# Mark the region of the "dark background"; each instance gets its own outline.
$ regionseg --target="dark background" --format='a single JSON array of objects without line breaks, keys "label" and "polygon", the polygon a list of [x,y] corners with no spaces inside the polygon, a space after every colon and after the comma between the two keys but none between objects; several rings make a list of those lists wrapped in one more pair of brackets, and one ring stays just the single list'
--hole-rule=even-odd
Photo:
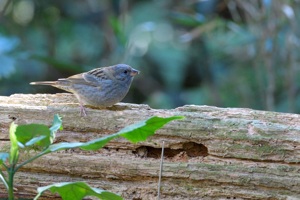
[{"label": "dark background", "polygon": [[186,104],[209,105],[225,107],[245,107],[257,109],[300,113],[299,81],[300,43],[300,21],[299,16],[300,2],[296,0],[219,0],[199,1],[195,0],[177,1],[108,0],[104,1],[94,0],[0,0],[0,95],[9,95],[15,93],[55,93],[61,90],[45,86],[32,86],[27,83],[32,81],[53,80],[90,70],[97,67],[112,65],[118,63],[126,63],[141,71],[134,81],[130,91],[124,101],[134,103],[145,103],[154,108],[172,108]]}]

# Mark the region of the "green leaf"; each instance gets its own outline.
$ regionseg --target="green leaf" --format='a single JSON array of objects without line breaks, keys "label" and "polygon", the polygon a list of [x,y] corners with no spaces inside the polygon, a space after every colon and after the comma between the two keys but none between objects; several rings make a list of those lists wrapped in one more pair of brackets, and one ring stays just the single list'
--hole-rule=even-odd
[{"label": "green leaf", "polygon": [[8,153],[4,152],[0,152],[0,165],[3,163],[8,159],[9,155]]},{"label": "green leaf", "polygon": [[18,141],[16,135],[16,130],[18,126],[13,122],[12,122],[10,126],[9,134],[10,138],[10,143],[11,143],[9,159],[11,165],[16,164],[18,160],[19,152],[18,145]]},{"label": "green leaf", "polygon": [[90,141],[83,144],[80,148],[84,150],[97,150],[101,148],[107,143],[113,139],[117,137],[119,137],[119,135],[117,134],[111,134],[113,135],[104,136],[104,137],[93,140]]},{"label": "green leaf", "polygon": [[[29,146],[35,144],[38,146],[45,147],[49,146],[51,144],[50,131],[48,127],[48,126],[40,124],[28,124],[26,125],[19,125],[16,130],[16,135],[18,142],[22,143],[25,146]],[[44,138],[40,140],[36,140],[38,139],[33,140],[33,138],[36,138],[41,136],[44,136]],[[33,142],[35,141],[36,143]]]},{"label": "green leaf", "polygon": [[70,143],[64,142],[60,142],[62,143],[53,144],[48,147],[43,153],[43,154],[57,151],[66,149],[70,149],[79,147],[83,145],[85,143],[78,142]]},{"label": "green leaf", "polygon": [[52,143],[55,138],[55,135],[58,130],[62,130],[63,129],[62,125],[62,121],[60,116],[57,114],[55,115],[54,116],[54,117],[52,125],[50,128],[50,132],[51,142]]},{"label": "green leaf", "polygon": [[5,186],[6,190],[7,189],[9,188],[6,178],[5,180],[5,176],[2,171],[2,166],[1,166],[3,163],[5,167],[5,164],[4,164],[8,158],[9,158],[9,154],[5,152],[0,152],[0,180],[2,181]]},{"label": "green leaf", "polygon": [[185,117],[179,116],[175,116],[167,118],[155,117],[154,117],[145,120],[137,123],[126,127],[117,133],[100,138],[83,143],[78,142],[74,143],[65,143],[67,142],[54,144],[49,146],[42,154],[46,154],[48,153],[66,149],[75,148],[79,148],[83,150],[97,150],[101,148],[110,141],[115,138],[121,136],[127,139],[132,142],[134,142],[145,141],[148,137],[153,135],[157,129],[161,128],[163,126],[167,123],[171,121],[179,119],[183,119]]},{"label": "green leaf", "polygon": [[49,129],[48,126],[41,124],[35,124],[19,125],[16,130],[16,134],[18,142],[20,147],[30,146],[35,145],[43,147],[48,147],[53,141],[55,137],[55,135],[57,131],[62,129],[62,121],[60,117],[56,114],[54,117],[52,125]]},{"label": "green leaf", "polygon": [[157,130],[164,126],[167,123],[174,120],[182,119],[185,117],[179,116],[175,116],[167,118],[163,118],[155,116],[147,120],[139,122],[139,123],[128,126],[118,132],[118,136],[119,135],[125,138],[134,143],[136,143],[140,141],[145,141],[148,137],[153,135],[155,132]]},{"label": "green leaf", "polygon": [[135,142],[144,141],[150,136],[154,135],[155,131],[163,126],[167,123],[173,120],[180,119],[184,118],[180,116],[175,116],[167,118],[163,118],[154,116],[156,117],[149,118],[148,120],[145,120],[132,125],[130,125],[121,130],[117,133],[101,138],[90,141],[86,143],[82,146],[80,148],[84,150],[96,150],[103,147],[103,146],[111,140],[117,137],[121,136],[127,139],[132,142]]},{"label": "green leaf", "polygon": [[[30,146],[34,144],[39,142],[45,138],[47,137],[43,135],[41,136],[35,137],[30,140],[29,141],[25,143],[25,146]],[[20,144],[19,145],[20,147]]]},{"label": "green leaf", "polygon": [[107,191],[96,188],[91,187],[87,184],[83,182],[66,182],[62,183],[58,183],[43,187],[39,187],[38,189],[38,193],[34,200],[38,199],[38,198],[44,191],[49,190],[53,193],[59,193],[63,200],[82,200],[84,197],[89,196],[94,196],[100,198],[98,199],[107,200],[122,200],[123,198],[118,195],[115,194]]}]

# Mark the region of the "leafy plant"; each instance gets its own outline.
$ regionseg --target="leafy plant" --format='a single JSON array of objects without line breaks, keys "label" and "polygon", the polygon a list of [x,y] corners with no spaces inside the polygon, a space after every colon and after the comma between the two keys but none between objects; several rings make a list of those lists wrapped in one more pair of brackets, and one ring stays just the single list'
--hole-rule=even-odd
[{"label": "leafy plant", "polygon": [[[14,123],[11,124],[9,132],[11,146],[9,153],[5,152],[0,152],[0,166],[4,166],[0,169],[0,179],[4,184],[8,192],[8,196],[10,200],[14,199],[13,186],[15,173],[23,166],[46,154],[66,149],[77,148],[84,150],[98,150],[111,140],[121,136],[134,143],[145,140],[150,136],[154,134],[156,130],[162,127],[167,123],[173,120],[184,118],[180,116],[175,116],[167,118],[156,117],[156,116],[132,125],[126,127],[114,134],[86,142],[75,142],[71,143],[65,142],[53,144],[55,137],[55,133],[62,128],[62,120],[58,115],[54,115],[53,125],[49,128],[45,125],[39,124],[17,125]],[[64,200],[72,200],[81,199],[87,196],[93,196],[107,200],[111,199],[115,200],[122,199],[119,195],[100,189],[90,187],[90,186],[83,182],[66,182],[64,183],[57,183],[47,186],[38,188],[38,195],[34,198],[37,199],[44,191],[49,190],[53,193],[58,192]],[[32,157],[18,164],[19,158],[20,148],[24,148],[26,147],[41,149],[41,151]],[[7,176],[2,172],[3,168],[7,171]]]}]

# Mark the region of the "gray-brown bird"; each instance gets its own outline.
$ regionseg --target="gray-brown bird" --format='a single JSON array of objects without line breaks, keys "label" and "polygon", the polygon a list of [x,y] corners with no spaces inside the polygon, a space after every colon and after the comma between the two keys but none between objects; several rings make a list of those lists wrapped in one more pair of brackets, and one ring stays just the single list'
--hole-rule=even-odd
[{"label": "gray-brown bird", "polygon": [[83,105],[88,105],[98,107],[106,107],[111,106],[120,101],[125,97],[128,92],[134,76],[140,72],[134,69],[128,65],[124,64],[118,64],[112,66],[93,69],[93,70],[83,73],[74,75],[67,78],[58,79],[57,81],[51,81],[31,82],[30,85],[50,85],[63,90],[73,93],[77,98],[79,102],[80,106],[80,114],[86,116],[86,112]]}]

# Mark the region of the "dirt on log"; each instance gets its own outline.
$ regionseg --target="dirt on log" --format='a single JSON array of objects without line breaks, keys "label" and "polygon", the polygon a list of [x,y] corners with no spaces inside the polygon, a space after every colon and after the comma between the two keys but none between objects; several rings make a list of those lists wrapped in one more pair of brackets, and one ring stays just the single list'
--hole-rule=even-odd
[{"label": "dirt on log", "polygon": [[[9,150],[8,129],[12,120],[19,124],[38,123],[51,125],[54,114],[58,114],[62,117],[64,130],[58,132],[55,143],[64,142],[87,141],[114,133],[126,126],[153,116],[167,117],[175,115],[183,115],[186,119],[174,121],[166,125],[147,141],[133,144],[121,138],[112,141],[102,149],[98,151],[67,150],[46,155],[25,166],[15,176],[15,195],[20,198],[33,198],[37,193],[35,188],[58,182],[73,181],[84,181],[94,187],[100,188],[114,192],[120,195],[125,199],[145,200],[156,199],[161,149],[162,141],[165,141],[165,156],[163,168],[161,199],[181,200],[186,199],[274,199],[291,200],[300,199],[300,115],[294,114],[270,112],[239,108],[224,108],[189,105],[170,110],[153,109],[145,105],[141,105],[120,103],[107,109],[87,108],[87,117],[80,117],[79,106],[73,95],[69,94],[39,94],[35,95],[23,94],[18,94],[7,97],[0,96],[0,152]],[[54,199],[59,197],[50,193],[46,193],[39,199]],[[7,196],[4,186],[0,182],[0,199]],[[20,155],[27,157],[37,152],[31,151]]]}]

